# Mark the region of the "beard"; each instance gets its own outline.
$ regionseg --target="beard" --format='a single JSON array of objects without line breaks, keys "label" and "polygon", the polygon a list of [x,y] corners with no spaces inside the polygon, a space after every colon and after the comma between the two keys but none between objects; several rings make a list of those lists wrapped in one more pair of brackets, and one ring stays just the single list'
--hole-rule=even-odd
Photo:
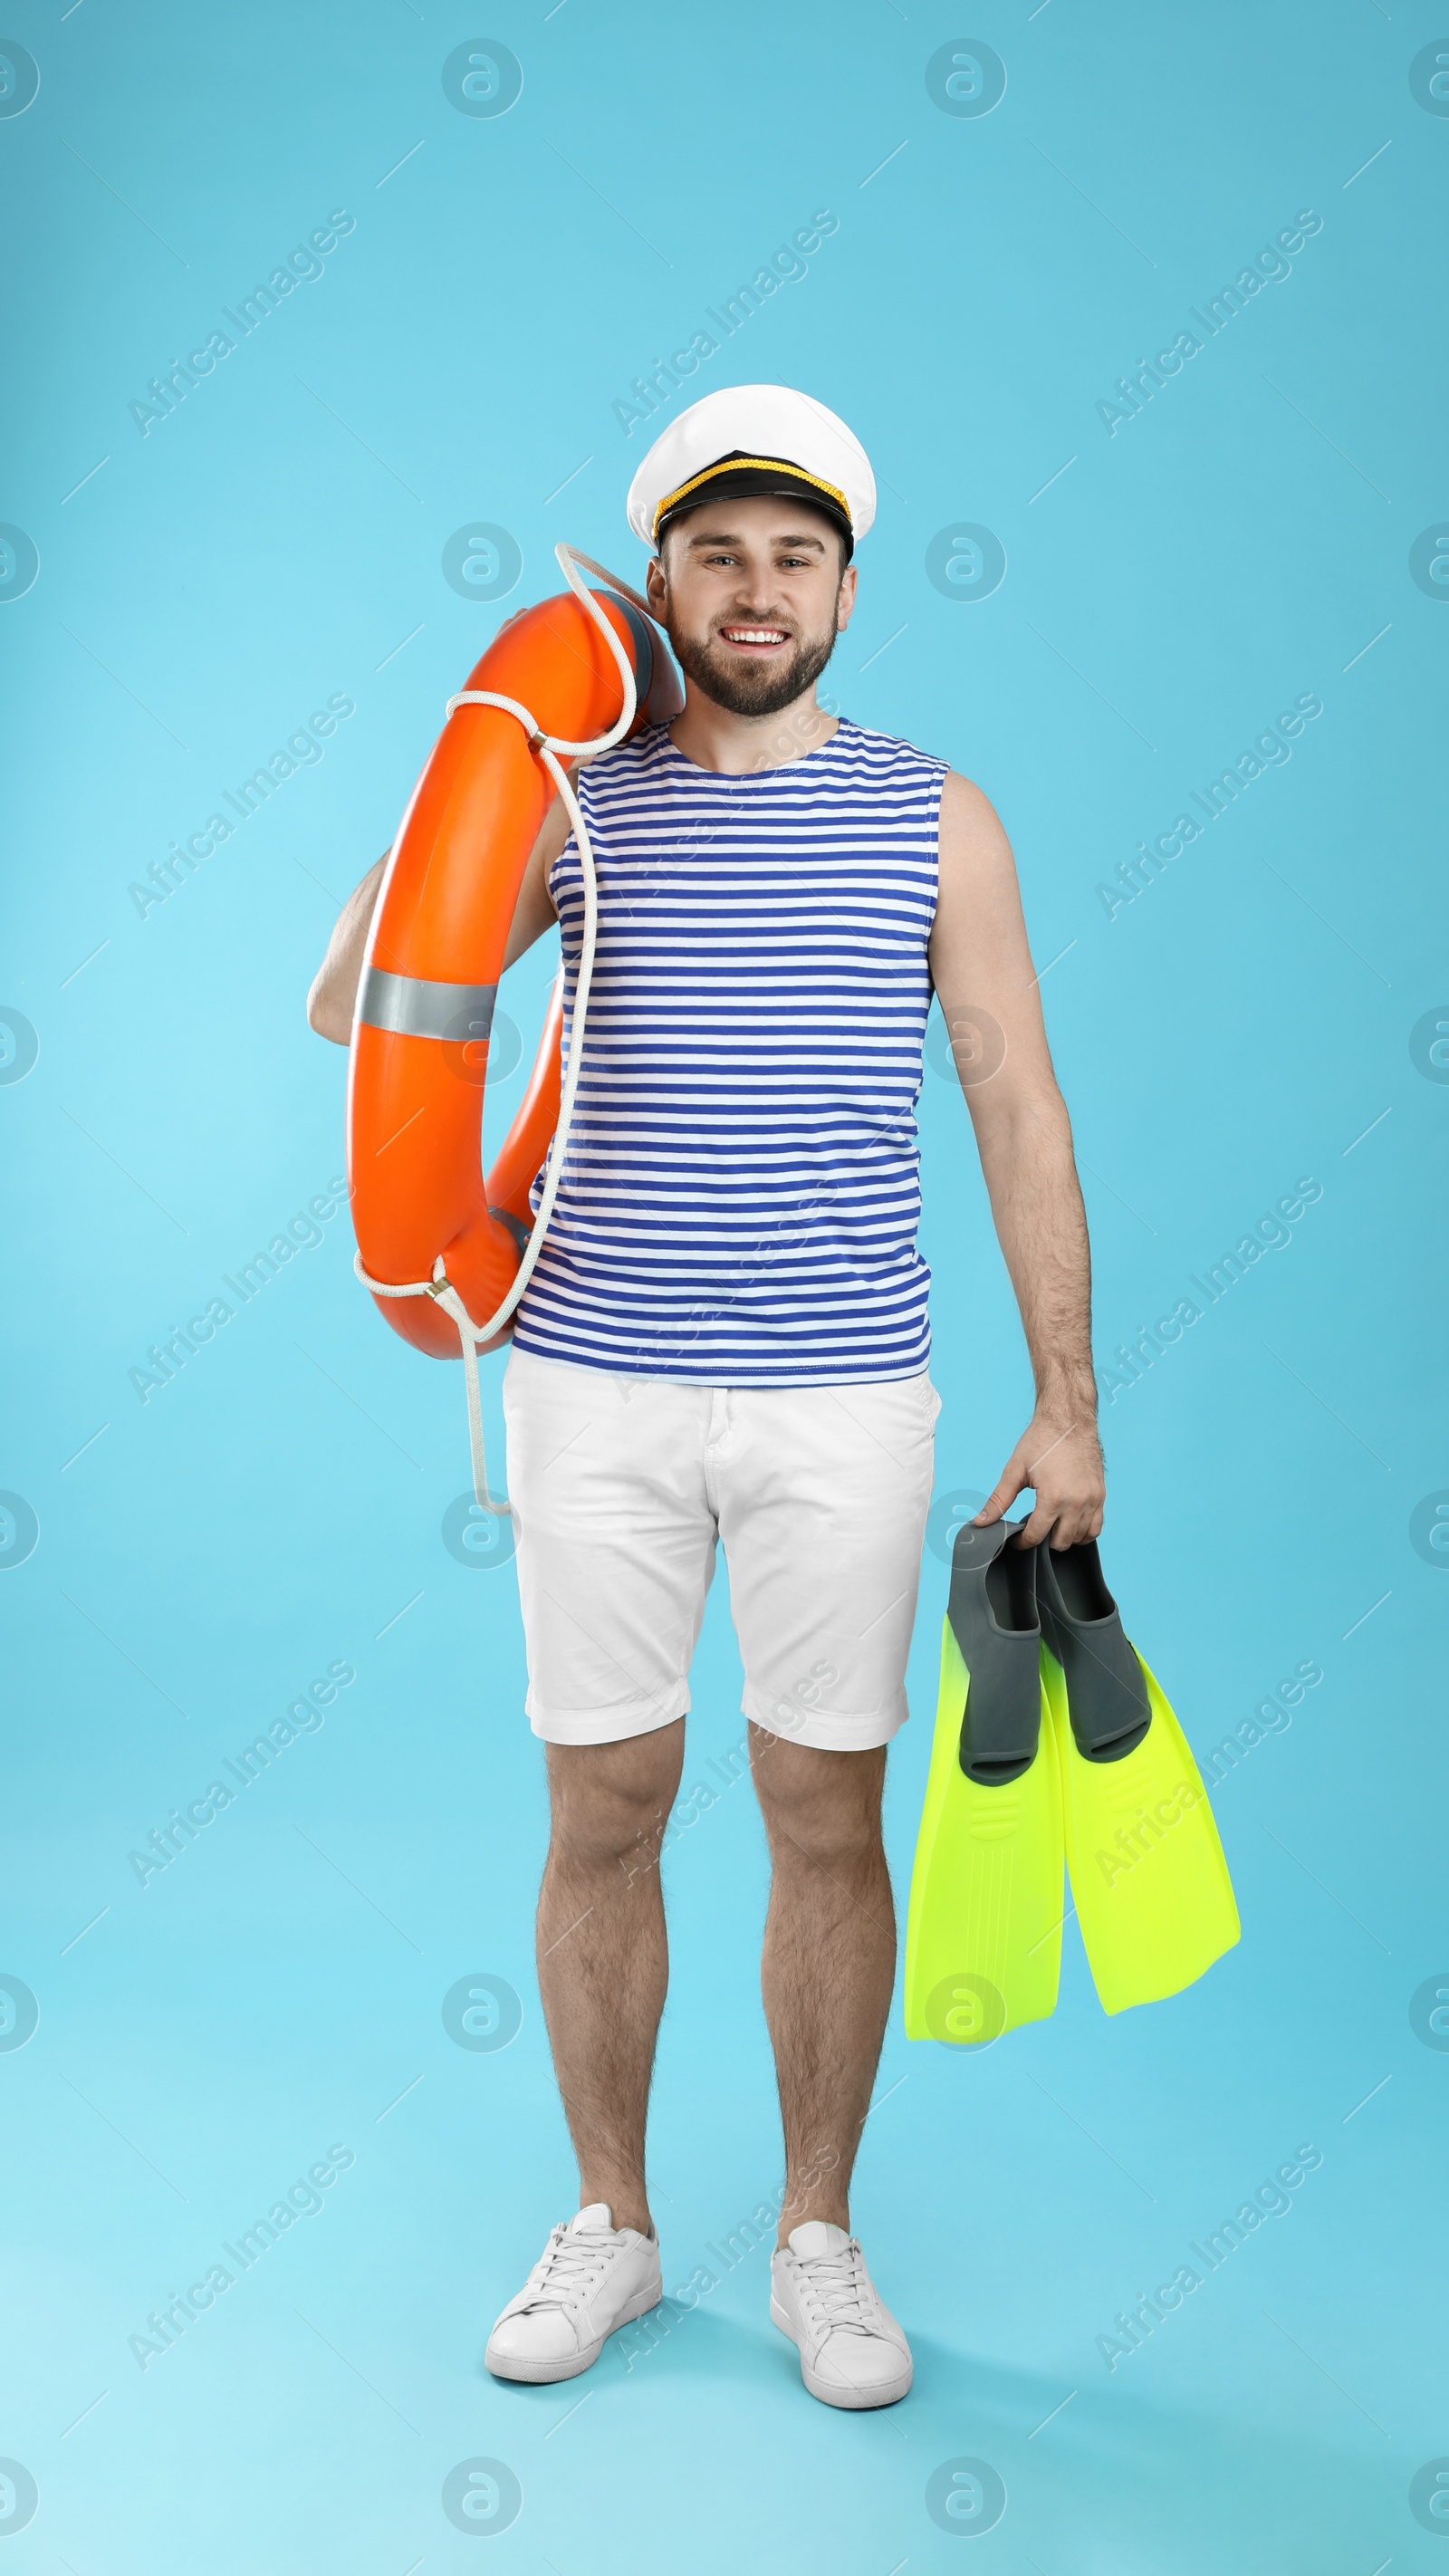
[{"label": "beard", "polygon": [[725,659],[730,650],[712,638],[705,642],[681,630],[670,615],[665,621],[668,638],[680,667],[708,699],[726,711],[742,717],[767,717],[783,711],[810,689],[828,664],[838,639],[836,627],[814,637],[796,637],[794,649],[783,663],[754,666],[747,660]]}]

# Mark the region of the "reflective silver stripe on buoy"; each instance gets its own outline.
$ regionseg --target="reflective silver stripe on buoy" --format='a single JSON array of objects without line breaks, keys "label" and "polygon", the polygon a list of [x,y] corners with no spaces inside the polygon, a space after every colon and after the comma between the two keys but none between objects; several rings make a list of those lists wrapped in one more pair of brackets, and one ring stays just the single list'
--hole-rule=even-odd
[{"label": "reflective silver stripe on buoy", "polygon": [[373,965],[368,971],[361,990],[358,1017],[364,1024],[383,1031],[457,1042],[480,1042],[488,1038],[498,989],[495,984],[477,985],[439,981],[389,973]]},{"label": "reflective silver stripe on buoy", "polygon": [[530,1237],[530,1229],[518,1218],[506,1209],[490,1206],[488,1213],[512,1235],[521,1256],[527,1248]]}]

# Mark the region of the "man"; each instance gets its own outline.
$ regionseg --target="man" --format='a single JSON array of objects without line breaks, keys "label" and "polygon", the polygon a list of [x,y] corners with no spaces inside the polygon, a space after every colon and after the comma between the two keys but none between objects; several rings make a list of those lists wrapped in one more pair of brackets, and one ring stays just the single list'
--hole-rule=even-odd
[{"label": "man", "polygon": [[[855,545],[875,516],[871,466],[846,425],[808,396],[764,385],[722,390],[684,412],[643,460],[629,495],[630,526],[654,548],[647,593],[686,677],[683,713],[583,767],[577,782],[599,869],[599,941],[574,1130],[549,1235],[519,1311],[503,1387],[532,1728],[546,1742],[553,1825],[538,1914],[538,1972],[558,2079],[581,2174],[581,2206],[494,2325],[486,2364],[505,2379],[559,2381],[591,2366],[609,2333],[658,2302],[662,2275],[645,2185],[645,2108],[668,1967],[657,1849],[681,1776],[688,1671],[720,1538],[728,1561],[752,1762],[773,1865],[761,1978],[777,2071],[787,2169],[770,2305],[816,2398],[852,2409],[896,2402],[910,2388],[911,2354],[849,2231],[847,2191],[892,1995],[896,1929],[879,1825],[886,1747],[901,1721],[939,1399],[931,1385],[914,1114],[932,987],[943,1005],[1034,1367],[1036,1408],[981,1516],[994,1520],[1031,1486],[1024,1544],[1095,1536],[1104,1498],[1089,1342],[1089,1253],[1067,1117],[1050,1065],[1009,844],[986,797],[939,761],[819,708],[815,687],[856,604]],[[506,956],[510,964],[558,919],[571,1001],[584,912],[578,854],[556,801],[525,872]],[[345,1044],[381,862],[345,909],[308,1005],[313,1027]]]}]

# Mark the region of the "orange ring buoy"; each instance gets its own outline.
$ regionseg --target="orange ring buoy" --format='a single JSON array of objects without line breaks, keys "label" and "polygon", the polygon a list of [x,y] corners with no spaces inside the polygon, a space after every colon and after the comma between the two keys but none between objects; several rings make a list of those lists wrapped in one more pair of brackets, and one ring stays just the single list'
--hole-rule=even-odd
[{"label": "orange ring buoy", "polygon": [[[556,787],[535,746],[545,735],[580,743],[607,732],[623,713],[622,677],[599,625],[571,591],[507,620],[470,675],[467,686],[508,696],[532,713],[538,730],[531,739],[518,717],[494,706],[455,704],[407,807],[375,907],[352,1033],[348,1095],[348,1168],[361,1269],[377,1284],[429,1282],[438,1258],[471,1319],[491,1317],[516,1276],[532,1223],[529,1190],[546,1156],[559,1112],[562,979],[555,990],[524,1099],[484,1183],[480,1149],[489,1031],[505,949],[524,870]],[[642,615],[609,592],[592,593],[631,659],[638,701],[629,735],[676,712],[683,701],[673,665]],[[459,1326],[426,1294],[374,1297],[392,1329],[432,1356],[459,1357]],[[497,1348],[511,1333],[511,1321],[481,1348]]]}]

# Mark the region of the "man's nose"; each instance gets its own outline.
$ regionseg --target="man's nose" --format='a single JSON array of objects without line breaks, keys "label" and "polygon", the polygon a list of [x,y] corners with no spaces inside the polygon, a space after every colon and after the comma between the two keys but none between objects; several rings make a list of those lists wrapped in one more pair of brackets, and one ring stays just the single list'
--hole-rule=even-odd
[{"label": "man's nose", "polygon": [[736,613],[750,617],[756,623],[786,623],[779,613],[771,576],[764,572],[746,572],[741,578],[736,590]]}]

